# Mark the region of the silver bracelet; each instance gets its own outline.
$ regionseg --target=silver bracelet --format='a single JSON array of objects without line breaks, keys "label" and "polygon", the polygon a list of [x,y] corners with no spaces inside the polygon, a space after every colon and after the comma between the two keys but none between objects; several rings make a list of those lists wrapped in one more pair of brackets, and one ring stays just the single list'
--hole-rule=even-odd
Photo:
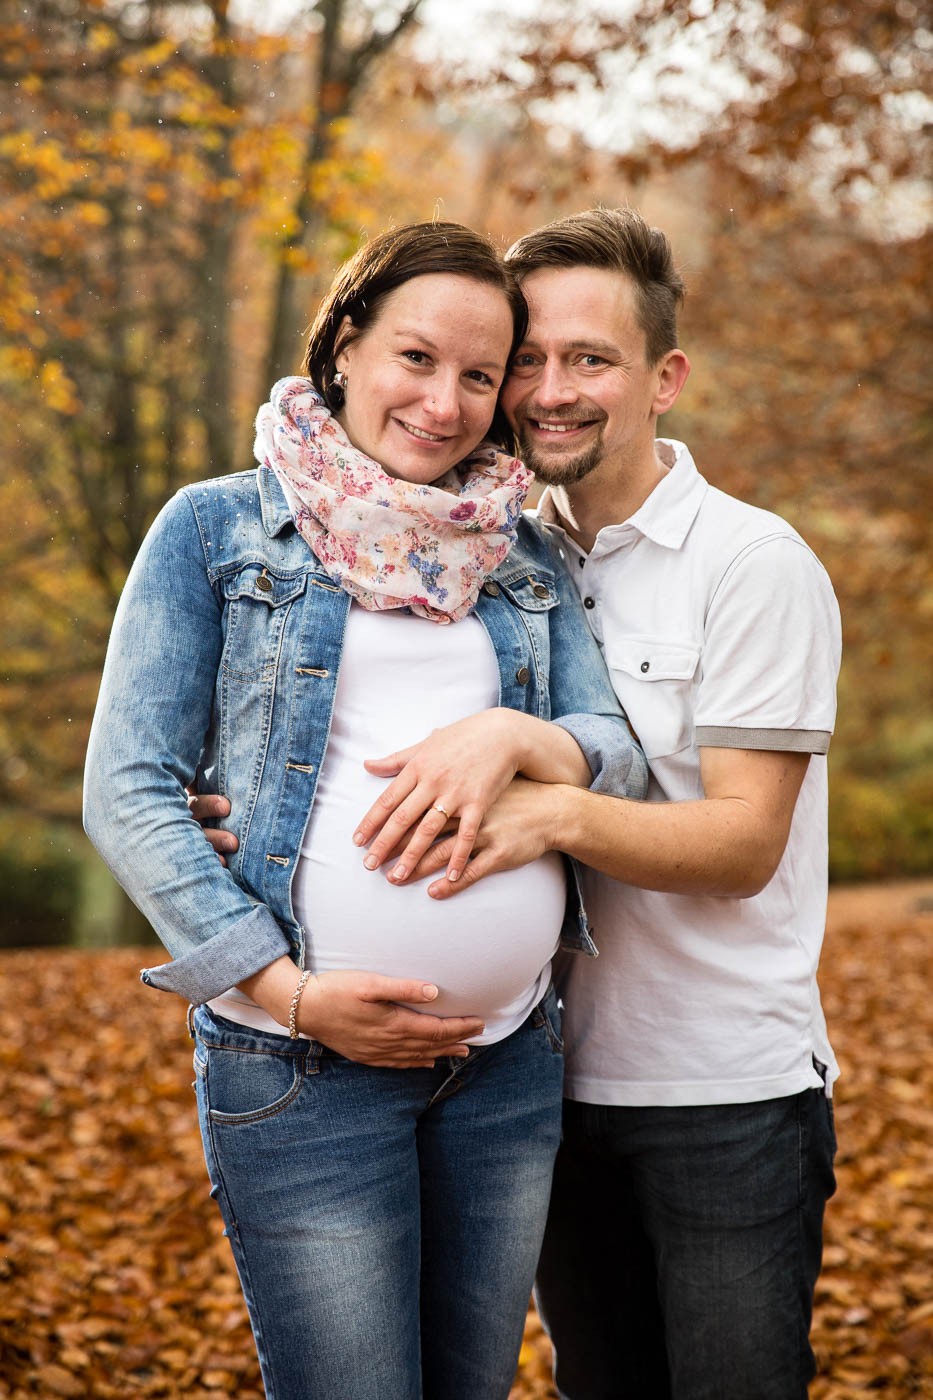
[{"label": "silver bracelet", "polygon": [[310,970],[303,970],[298,981],[290,1003],[288,1017],[288,1030],[290,1038],[300,1038],[296,1023],[298,1008],[304,989],[313,974]]}]

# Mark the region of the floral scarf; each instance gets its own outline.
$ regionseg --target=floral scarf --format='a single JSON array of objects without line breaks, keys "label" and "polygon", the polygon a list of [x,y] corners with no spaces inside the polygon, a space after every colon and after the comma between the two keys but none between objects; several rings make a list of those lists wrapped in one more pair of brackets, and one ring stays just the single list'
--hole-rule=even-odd
[{"label": "floral scarf", "polygon": [[515,539],[521,508],[532,479],[522,463],[486,442],[432,485],[418,485],[395,479],[351,443],[309,379],[296,377],[279,380],[257,415],[254,452],[259,462],[271,468],[280,482],[296,526],[333,581],[370,611],[409,607],[413,613],[439,623],[459,621],[472,610],[484,580],[505,557]]}]

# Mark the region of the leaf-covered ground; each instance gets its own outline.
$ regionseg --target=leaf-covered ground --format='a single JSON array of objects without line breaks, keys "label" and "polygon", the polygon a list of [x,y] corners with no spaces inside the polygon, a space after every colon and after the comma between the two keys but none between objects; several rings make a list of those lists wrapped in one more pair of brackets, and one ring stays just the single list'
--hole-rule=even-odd
[{"label": "leaf-covered ground", "polygon": [[[189,1046],[181,1003],[138,985],[139,952],[7,952],[0,961],[0,1397],[175,1398],[261,1400],[262,1390],[233,1267],[207,1187],[193,1112]],[[933,1396],[933,1218],[929,1170],[933,1091],[933,1013],[925,977],[933,912],[933,882],[834,892],[822,979],[827,1013],[845,1074],[836,1096],[839,1192],[831,1205],[814,1337],[821,1370],[811,1392],[815,1400],[854,1400],[863,1395]],[[512,1400],[552,1397],[547,1342],[531,1313]]]}]

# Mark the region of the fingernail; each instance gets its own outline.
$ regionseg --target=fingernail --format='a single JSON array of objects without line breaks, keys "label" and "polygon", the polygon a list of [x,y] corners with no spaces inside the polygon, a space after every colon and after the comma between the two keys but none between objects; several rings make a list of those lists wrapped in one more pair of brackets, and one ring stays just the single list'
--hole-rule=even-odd
[{"label": "fingernail", "polygon": [[448,872],[447,877],[449,881],[453,883],[457,881],[459,877],[461,872],[457,869],[453,869]]},{"label": "fingernail", "polygon": [[356,846],[362,846],[365,839],[362,832],[358,831],[354,833],[352,840]]},{"label": "fingernail", "polygon": [[371,871],[378,869],[379,861],[375,856],[369,854],[364,861],[364,868]]},{"label": "fingernail", "polygon": [[426,1000],[432,1000],[436,998],[438,994],[438,987],[432,984],[425,984],[422,990],[422,994]]},{"label": "fingernail", "polygon": [[407,868],[403,865],[399,864],[392,871],[389,878],[394,881],[400,881],[404,879],[408,872]]}]

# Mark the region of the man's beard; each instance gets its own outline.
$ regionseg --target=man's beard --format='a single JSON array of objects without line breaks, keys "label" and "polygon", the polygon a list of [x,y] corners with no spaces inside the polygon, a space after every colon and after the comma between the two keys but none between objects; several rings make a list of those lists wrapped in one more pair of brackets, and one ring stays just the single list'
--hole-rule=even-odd
[{"label": "man's beard", "polygon": [[524,463],[535,475],[538,480],[548,485],[565,486],[581,481],[593,471],[602,462],[603,450],[602,431],[601,427],[594,443],[575,456],[556,460],[547,453],[538,453],[532,443],[519,431],[519,441],[521,456]]}]

